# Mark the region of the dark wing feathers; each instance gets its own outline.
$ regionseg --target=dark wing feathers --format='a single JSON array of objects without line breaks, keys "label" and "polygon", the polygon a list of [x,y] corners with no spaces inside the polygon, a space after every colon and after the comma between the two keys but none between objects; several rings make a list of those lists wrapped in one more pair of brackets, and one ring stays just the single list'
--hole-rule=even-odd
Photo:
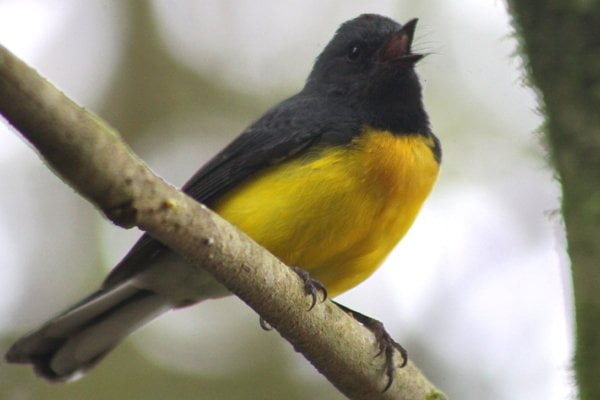
[{"label": "dark wing feathers", "polygon": [[[230,189],[265,167],[281,162],[301,153],[317,140],[328,130],[327,123],[318,116],[319,112],[311,113],[311,100],[296,97],[291,98],[272,109],[247,129],[206,164],[183,186],[182,190],[198,201],[209,206]],[[167,247],[147,234],[144,234],[110,274],[105,281],[103,287],[113,286],[131,277],[144,268],[152,259],[163,254]]]},{"label": "dark wing feathers", "polygon": [[315,127],[304,126],[292,131],[292,127],[268,125],[250,128],[211,160],[202,168],[183,186],[182,190],[198,201],[210,206],[222,195],[230,189],[250,176],[266,167],[283,161],[300,153],[321,137],[321,132]]}]

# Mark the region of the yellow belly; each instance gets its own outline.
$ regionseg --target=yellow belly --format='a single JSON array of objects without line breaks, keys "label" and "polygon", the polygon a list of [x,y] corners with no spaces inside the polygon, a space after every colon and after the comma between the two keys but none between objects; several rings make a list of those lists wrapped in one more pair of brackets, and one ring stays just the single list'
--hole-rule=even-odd
[{"label": "yellow belly", "polygon": [[326,286],[332,297],[353,287],[371,275],[410,227],[437,177],[438,165],[431,150],[432,140],[419,135],[397,136],[385,131],[367,130],[350,144],[319,151],[318,156],[311,155],[269,168],[230,192],[214,205],[215,211],[241,229],[288,265],[303,267]]}]

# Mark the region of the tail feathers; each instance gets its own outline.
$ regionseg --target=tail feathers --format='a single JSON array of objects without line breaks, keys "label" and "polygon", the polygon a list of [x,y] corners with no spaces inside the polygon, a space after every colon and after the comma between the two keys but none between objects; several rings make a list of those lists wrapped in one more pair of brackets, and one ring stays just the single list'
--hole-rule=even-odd
[{"label": "tail feathers", "polygon": [[173,307],[166,298],[150,291],[136,288],[127,282],[119,286],[98,291],[45,324],[40,328],[17,341],[5,355],[6,361],[16,363],[31,363],[38,374],[51,381],[65,381],[80,376],[93,366],[124,338],[138,328]]}]

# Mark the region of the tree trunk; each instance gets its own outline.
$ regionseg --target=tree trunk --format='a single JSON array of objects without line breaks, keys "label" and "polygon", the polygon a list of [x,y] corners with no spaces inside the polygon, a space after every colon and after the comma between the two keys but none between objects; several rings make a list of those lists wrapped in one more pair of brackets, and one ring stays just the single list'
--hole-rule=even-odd
[{"label": "tree trunk", "polygon": [[600,2],[563,0],[545,1],[538,0],[526,1],[508,0],[509,7],[521,46],[521,51],[531,83],[539,89],[539,94],[546,120],[544,128],[545,137],[552,162],[562,185],[562,212],[565,223],[574,287],[576,323],[576,344],[574,365],[581,400],[600,400]]}]

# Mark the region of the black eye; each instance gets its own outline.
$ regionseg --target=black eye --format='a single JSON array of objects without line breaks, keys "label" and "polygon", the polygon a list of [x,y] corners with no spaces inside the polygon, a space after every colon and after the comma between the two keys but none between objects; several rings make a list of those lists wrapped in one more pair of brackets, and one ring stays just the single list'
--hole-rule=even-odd
[{"label": "black eye", "polygon": [[361,57],[363,50],[360,44],[353,44],[348,48],[347,57],[349,61],[355,61],[359,59]]}]

